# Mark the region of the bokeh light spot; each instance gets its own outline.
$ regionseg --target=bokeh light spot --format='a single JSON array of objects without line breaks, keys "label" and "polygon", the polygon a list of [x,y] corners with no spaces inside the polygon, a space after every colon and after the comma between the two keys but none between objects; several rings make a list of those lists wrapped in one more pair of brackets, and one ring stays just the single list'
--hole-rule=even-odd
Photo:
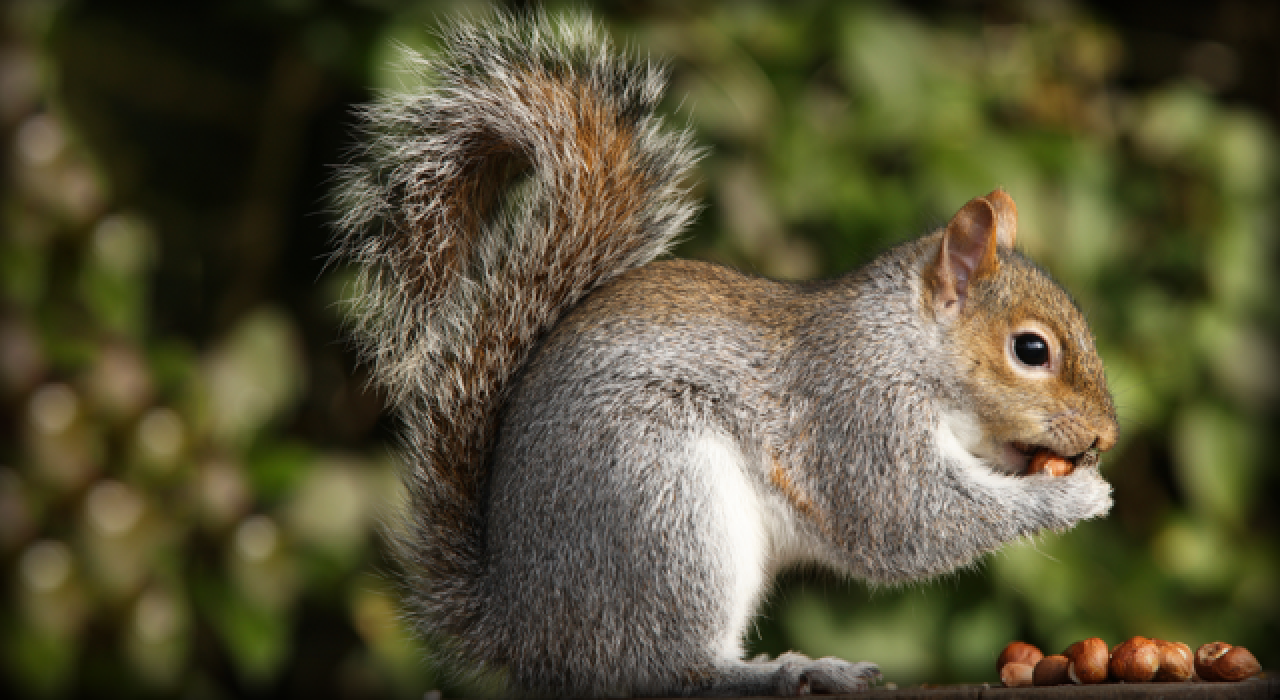
[{"label": "bokeh light spot", "polygon": [[66,545],[56,540],[42,540],[29,547],[23,554],[20,566],[24,582],[31,588],[39,592],[49,592],[60,588],[70,577],[72,562],[71,553]]},{"label": "bokeh light spot", "polygon": [[140,597],[135,607],[134,616],[134,624],[140,637],[147,642],[160,642],[170,637],[179,629],[179,614],[177,607],[171,596],[159,590],[149,590]]},{"label": "bokeh light spot", "polygon": [[27,119],[19,129],[16,138],[18,151],[25,160],[34,165],[46,165],[55,160],[65,147],[65,139],[61,128],[54,118],[46,114],[37,114]]},{"label": "bokeh light spot", "polygon": [[87,507],[90,520],[93,525],[107,535],[115,536],[127,533],[138,523],[144,509],[143,501],[127,486],[117,481],[103,481],[94,486],[87,499]]},{"label": "bokeh light spot", "polygon": [[74,421],[78,412],[79,404],[78,398],[72,389],[64,384],[52,384],[40,388],[32,395],[29,406],[29,412],[32,421],[38,429],[47,434],[58,434],[64,432]]},{"label": "bokeh light spot", "polygon": [[237,528],[235,539],[237,550],[247,559],[253,561],[263,561],[270,557],[276,549],[279,537],[278,529],[273,520],[266,515],[255,515],[248,518]]},{"label": "bokeh light spot", "polygon": [[141,446],[152,458],[164,461],[170,460],[177,456],[184,443],[185,429],[182,419],[176,411],[163,407],[150,410],[138,424],[138,439]]}]

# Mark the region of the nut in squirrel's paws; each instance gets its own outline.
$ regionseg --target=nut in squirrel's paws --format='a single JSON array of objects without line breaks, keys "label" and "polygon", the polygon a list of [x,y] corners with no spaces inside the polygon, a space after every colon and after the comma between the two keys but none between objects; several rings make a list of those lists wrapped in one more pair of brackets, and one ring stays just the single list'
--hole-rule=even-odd
[{"label": "nut in squirrel's paws", "polygon": [[778,657],[779,668],[776,677],[776,692],[783,696],[848,694],[867,690],[882,677],[877,664],[867,662],[850,662],[832,657],[826,657],[815,660],[799,653],[787,653]]},{"label": "nut in squirrel's paws", "polygon": [[1078,455],[1067,457],[1062,456],[1046,448],[1013,443],[1011,448],[1025,456],[1027,465],[1024,474],[1029,475],[1044,474],[1051,477],[1061,477],[1071,474],[1078,468],[1086,468],[1096,466],[1099,460],[1098,452],[1092,448]]},{"label": "nut in squirrel's paws", "polygon": [[1074,470],[1075,466],[1071,461],[1057,455],[1046,449],[1040,449],[1032,455],[1026,474],[1033,474],[1044,473],[1050,476],[1059,477],[1069,474]]},{"label": "nut in squirrel's paws", "polygon": [[1020,457],[1017,461],[1026,466],[1021,471],[1026,477],[1042,473],[1047,476],[1065,476],[1079,468],[1097,467],[1100,457],[1096,448],[1090,448],[1074,456],[1064,457],[1050,449],[1022,443],[1010,443],[1006,449]]}]

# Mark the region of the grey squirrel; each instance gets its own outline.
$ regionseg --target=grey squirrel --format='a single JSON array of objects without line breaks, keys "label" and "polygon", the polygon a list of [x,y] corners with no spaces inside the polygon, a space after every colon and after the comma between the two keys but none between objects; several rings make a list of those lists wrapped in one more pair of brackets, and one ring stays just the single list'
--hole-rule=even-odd
[{"label": "grey squirrel", "polygon": [[[363,108],[364,140],[339,175],[337,253],[361,270],[350,318],[360,349],[401,420],[407,502],[395,543],[416,628],[459,663],[504,671],[514,690],[535,695],[781,695],[862,690],[879,675],[874,664],[788,655],[744,661],[742,643],[751,614],[779,570],[812,562],[870,582],[896,584],[946,573],[1009,541],[1104,515],[1111,506],[1110,488],[1097,471],[1099,453],[1114,446],[1119,428],[1091,332],[1073,302],[1053,280],[1014,249],[1017,209],[1002,189],[969,201],[945,227],[897,247],[836,280],[798,284],[771,281],[705,262],[658,260],[696,212],[682,183],[700,154],[686,133],[665,129],[654,112],[666,79],[661,68],[619,54],[590,20],[501,15],[484,22],[459,22],[444,30],[438,55],[405,59],[423,85]],[[1075,466],[1066,476],[1027,473],[1030,454],[1047,449]]]}]

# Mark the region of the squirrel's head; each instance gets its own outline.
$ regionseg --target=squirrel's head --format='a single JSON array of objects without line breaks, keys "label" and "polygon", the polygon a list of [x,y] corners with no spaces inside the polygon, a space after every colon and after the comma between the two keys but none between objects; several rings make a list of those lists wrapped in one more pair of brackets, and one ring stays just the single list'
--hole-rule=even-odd
[{"label": "squirrel's head", "polygon": [[958,397],[952,427],[965,448],[1006,473],[1025,473],[1031,453],[1045,448],[1081,467],[1096,465],[1098,452],[1111,449],[1119,435],[1114,406],[1090,329],[1073,300],[1046,273],[1013,249],[1016,235],[1016,207],[1011,197],[1000,189],[967,203],[941,232],[938,253],[926,269],[925,302],[938,324],[948,361],[955,363]]}]

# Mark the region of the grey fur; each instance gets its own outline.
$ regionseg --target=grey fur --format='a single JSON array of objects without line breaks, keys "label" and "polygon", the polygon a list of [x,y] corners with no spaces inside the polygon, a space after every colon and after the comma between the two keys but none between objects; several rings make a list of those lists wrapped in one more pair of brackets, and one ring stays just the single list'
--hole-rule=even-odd
[{"label": "grey fur", "polygon": [[[664,251],[694,213],[679,184],[698,155],[685,134],[662,131],[652,111],[664,84],[660,71],[619,58],[589,22],[500,17],[485,25],[459,23],[448,30],[438,59],[407,58],[427,86],[367,109],[368,140],[342,175],[339,252],[362,266],[352,317],[356,336],[404,424],[408,508],[398,549],[418,627],[466,663],[503,669],[518,690],[539,695],[684,694],[785,694],[858,691],[879,674],[873,664],[788,656],[742,661],[741,641],[752,610],[779,569],[809,561],[878,583],[911,581],[953,570],[1008,541],[1107,513],[1111,489],[1086,460],[1067,478],[1007,476],[957,447],[947,416],[982,416],[982,402],[1020,399],[968,370],[962,326],[937,323],[924,301],[926,269],[939,252],[940,232],[901,246],[838,281],[806,285],[779,284],[700,262],[649,262]],[[1070,366],[1072,381],[1105,395],[1091,337],[1065,293],[1018,255],[1001,249],[999,276],[975,281],[970,302],[978,311],[1009,303],[1005,288],[1030,289],[1064,318],[1086,356]],[[1113,419],[1113,407],[1070,396],[1042,416],[1046,445],[1089,446],[1088,421]],[[595,167],[607,149],[581,135],[584,113],[628,156],[618,173]]]}]

